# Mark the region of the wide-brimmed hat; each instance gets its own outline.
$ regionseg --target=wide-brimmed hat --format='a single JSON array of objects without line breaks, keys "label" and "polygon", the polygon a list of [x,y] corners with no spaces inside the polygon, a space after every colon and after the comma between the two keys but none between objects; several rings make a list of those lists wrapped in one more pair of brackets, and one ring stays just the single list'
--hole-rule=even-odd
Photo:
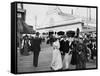
[{"label": "wide-brimmed hat", "polygon": [[69,30],[71,31],[67,31],[66,34],[68,37],[74,37],[75,35],[75,31]]},{"label": "wide-brimmed hat", "polygon": [[57,32],[57,35],[64,35],[66,33],[64,31],[61,31]]}]

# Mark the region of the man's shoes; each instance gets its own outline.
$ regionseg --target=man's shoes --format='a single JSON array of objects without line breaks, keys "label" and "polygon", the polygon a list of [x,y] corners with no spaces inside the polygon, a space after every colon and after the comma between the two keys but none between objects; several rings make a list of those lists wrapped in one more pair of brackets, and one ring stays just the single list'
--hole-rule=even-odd
[{"label": "man's shoes", "polygon": [[37,67],[37,65],[32,65],[35,67]]}]

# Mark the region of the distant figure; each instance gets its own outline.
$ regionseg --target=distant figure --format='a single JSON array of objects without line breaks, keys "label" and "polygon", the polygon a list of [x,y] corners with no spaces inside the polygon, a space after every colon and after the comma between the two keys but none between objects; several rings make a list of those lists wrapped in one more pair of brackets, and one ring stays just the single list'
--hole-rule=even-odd
[{"label": "distant figure", "polygon": [[55,71],[56,70],[61,70],[62,68],[62,61],[61,54],[59,50],[60,46],[58,38],[53,44],[53,52],[51,65],[51,69]]},{"label": "distant figure", "polygon": [[94,43],[93,46],[93,56],[96,57],[97,55],[96,43]]},{"label": "distant figure", "polygon": [[93,46],[92,41],[89,41],[89,44],[87,45],[88,47],[91,51],[91,59],[93,59],[93,48],[92,50]]},{"label": "distant figure", "polygon": [[31,48],[33,52],[33,66],[37,67],[38,65],[38,59],[41,48],[40,47],[41,42],[41,38],[39,38],[39,33],[37,32],[35,37],[33,38],[32,36],[31,47]]}]

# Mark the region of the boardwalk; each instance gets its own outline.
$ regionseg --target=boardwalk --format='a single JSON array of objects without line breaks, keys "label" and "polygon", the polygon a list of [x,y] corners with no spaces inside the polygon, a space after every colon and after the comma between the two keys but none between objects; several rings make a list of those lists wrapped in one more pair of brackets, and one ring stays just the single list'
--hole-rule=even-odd
[{"label": "boardwalk", "polygon": [[[18,54],[17,58],[18,56],[17,60],[18,58],[18,64],[17,62],[18,66],[18,72],[30,72],[43,71],[50,71],[50,65],[52,57],[52,47],[49,45],[44,44],[46,43],[42,43],[41,47],[41,51],[39,57],[39,63],[37,68],[36,69],[33,65],[33,56],[32,52],[31,55],[27,56],[21,56],[19,52],[18,52],[17,56]],[[95,68],[96,67],[96,63],[90,62],[92,63],[87,63],[86,67],[89,68]],[[71,65],[70,64],[70,69],[75,69],[75,66]]]}]

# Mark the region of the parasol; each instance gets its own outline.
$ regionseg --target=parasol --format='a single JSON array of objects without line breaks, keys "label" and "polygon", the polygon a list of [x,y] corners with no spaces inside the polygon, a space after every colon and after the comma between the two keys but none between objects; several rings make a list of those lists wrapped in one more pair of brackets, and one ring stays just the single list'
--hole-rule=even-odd
[{"label": "parasol", "polygon": [[67,31],[66,34],[68,37],[74,37],[75,35],[75,31],[69,30],[71,31]]},{"label": "parasol", "polygon": [[64,31],[60,31],[56,34],[59,35],[64,35],[66,33]]}]

